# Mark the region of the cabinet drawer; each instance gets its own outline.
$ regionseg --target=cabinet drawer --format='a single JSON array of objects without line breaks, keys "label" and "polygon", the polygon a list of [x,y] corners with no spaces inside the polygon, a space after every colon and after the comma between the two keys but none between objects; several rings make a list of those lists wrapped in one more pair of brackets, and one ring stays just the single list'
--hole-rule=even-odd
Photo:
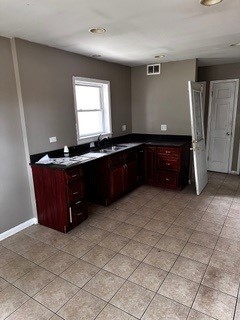
[{"label": "cabinet drawer", "polygon": [[70,223],[71,223],[75,226],[79,224],[81,222],[85,220],[88,216],[87,208],[86,205],[85,201],[80,201],[82,200],[75,202],[70,208]]},{"label": "cabinet drawer", "polygon": [[68,199],[69,203],[72,203],[77,201],[83,198],[84,196],[84,183],[82,178],[80,181],[77,181],[68,186]]},{"label": "cabinet drawer", "polygon": [[176,157],[180,157],[180,149],[176,147],[157,147],[157,154],[160,155],[169,156]]},{"label": "cabinet drawer", "polygon": [[75,181],[83,177],[83,171],[81,166],[76,167],[71,169],[66,170],[66,172],[67,182],[70,183]]},{"label": "cabinet drawer", "polygon": [[169,157],[160,157],[162,158],[158,159],[158,170],[166,170],[179,172],[180,170],[180,160],[179,158]]},{"label": "cabinet drawer", "polygon": [[168,172],[159,172],[158,175],[158,184],[163,187],[170,188],[179,188],[179,175],[177,174],[172,173]]}]

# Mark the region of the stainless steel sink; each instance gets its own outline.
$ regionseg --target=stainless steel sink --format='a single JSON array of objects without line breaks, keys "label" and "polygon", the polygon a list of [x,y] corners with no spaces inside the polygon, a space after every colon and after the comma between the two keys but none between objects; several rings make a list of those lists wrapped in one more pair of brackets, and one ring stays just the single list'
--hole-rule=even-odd
[{"label": "stainless steel sink", "polygon": [[104,149],[100,149],[93,152],[96,153],[110,153],[115,151],[111,149],[112,150]]},{"label": "stainless steel sink", "polygon": [[114,145],[114,146],[106,148],[105,150],[114,151],[122,150],[122,149],[126,148],[126,146],[120,145]]},{"label": "stainless steel sink", "polygon": [[109,147],[102,149],[100,149],[93,152],[102,153],[112,153],[112,152],[121,150],[126,148],[128,146],[124,145],[116,145]]}]

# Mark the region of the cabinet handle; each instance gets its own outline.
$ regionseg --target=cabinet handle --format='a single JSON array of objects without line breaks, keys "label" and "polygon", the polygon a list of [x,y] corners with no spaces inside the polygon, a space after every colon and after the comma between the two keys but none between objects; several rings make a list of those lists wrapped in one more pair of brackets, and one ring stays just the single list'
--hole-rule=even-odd
[{"label": "cabinet handle", "polygon": [[78,174],[74,174],[76,175],[71,175],[71,178],[74,178],[78,176]]},{"label": "cabinet handle", "polygon": [[167,178],[164,180],[168,181],[171,179]]},{"label": "cabinet handle", "polygon": [[165,151],[165,153],[170,154],[168,153],[172,153],[169,151]]},{"label": "cabinet handle", "polygon": [[74,204],[77,205],[81,203],[81,201],[79,201]]},{"label": "cabinet handle", "polygon": [[140,149],[139,153],[143,153],[145,151],[141,150]]},{"label": "cabinet handle", "polygon": [[76,191],[78,192],[73,192],[73,195],[76,195],[80,192]]},{"label": "cabinet handle", "polygon": [[172,164],[170,163],[166,163],[167,166],[170,166]]},{"label": "cabinet handle", "polygon": [[70,206],[69,211],[69,218],[71,224],[72,222],[72,210]]},{"label": "cabinet handle", "polygon": [[79,213],[75,215],[80,216],[84,213]]}]

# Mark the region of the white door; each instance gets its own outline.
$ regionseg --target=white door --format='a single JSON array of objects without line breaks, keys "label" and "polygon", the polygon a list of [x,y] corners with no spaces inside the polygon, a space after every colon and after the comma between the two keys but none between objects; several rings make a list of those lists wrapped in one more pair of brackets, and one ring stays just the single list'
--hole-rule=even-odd
[{"label": "white door", "polygon": [[201,81],[203,82],[199,82],[197,83],[201,84],[202,88],[201,91],[202,89],[202,115],[204,120],[205,115],[205,111],[206,107],[205,109],[206,101],[206,81]]},{"label": "white door", "polygon": [[211,82],[208,121],[207,149],[208,155],[207,159],[208,161],[208,169],[212,171],[227,173],[231,171],[232,154],[232,147],[233,125],[235,128],[235,117],[234,110],[236,95],[236,86],[237,82],[234,80],[230,81],[226,80],[227,81],[221,81]]},{"label": "white door", "polygon": [[190,110],[191,124],[193,153],[194,167],[195,178],[196,192],[198,196],[205,187],[208,181],[207,171],[206,154],[205,144],[204,129],[203,121],[202,104],[202,93],[201,84],[189,81],[188,83]]}]

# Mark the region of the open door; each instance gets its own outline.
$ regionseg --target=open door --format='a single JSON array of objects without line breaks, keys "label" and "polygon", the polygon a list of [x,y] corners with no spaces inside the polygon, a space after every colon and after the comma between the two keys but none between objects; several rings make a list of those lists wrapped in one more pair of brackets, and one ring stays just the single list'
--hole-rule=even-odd
[{"label": "open door", "polygon": [[202,88],[201,84],[190,81],[188,83],[189,96],[190,108],[191,126],[192,136],[192,144],[194,167],[195,179],[196,191],[197,195],[200,195],[202,191],[205,187],[208,182],[207,167],[206,155],[205,142],[202,106]]}]

